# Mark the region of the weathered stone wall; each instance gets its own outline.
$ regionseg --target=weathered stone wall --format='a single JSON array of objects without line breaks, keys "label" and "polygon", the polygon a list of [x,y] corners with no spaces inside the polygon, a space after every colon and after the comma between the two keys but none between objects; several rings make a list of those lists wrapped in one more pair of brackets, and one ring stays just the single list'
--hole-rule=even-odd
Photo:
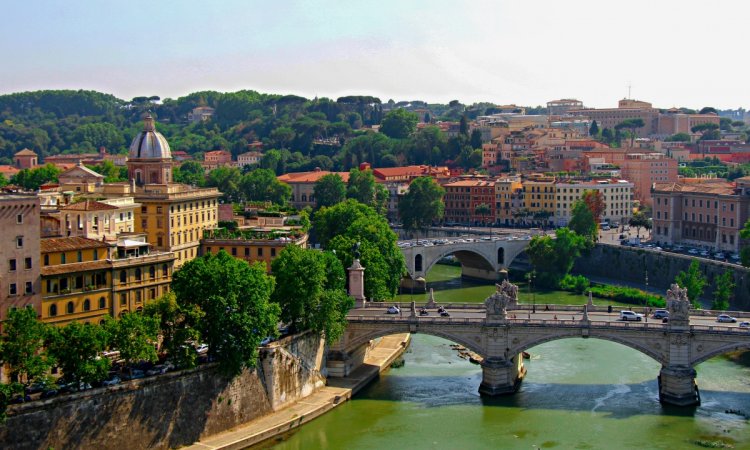
[{"label": "weathered stone wall", "polygon": [[741,310],[750,310],[750,271],[746,268],[731,264],[691,257],[686,255],[628,247],[599,244],[587,254],[583,256],[576,261],[573,272],[585,275],[603,277],[635,283],[643,284],[648,272],[648,285],[666,290],[680,271],[686,271],[693,260],[698,260],[700,264],[700,270],[706,277],[709,283],[704,291],[703,299],[711,299],[715,286],[715,278],[727,271],[732,272],[736,286],[730,309]]},{"label": "weathered stone wall", "polygon": [[172,448],[190,444],[203,437],[223,431],[264,415],[306,395],[325,384],[321,371],[325,366],[325,348],[321,340],[310,334],[281,341],[267,349],[262,349],[258,367],[231,379],[219,374],[213,365],[124,383],[115,387],[95,389],[75,394],[9,407],[7,421],[0,426],[0,447],[11,449],[57,449],[80,448],[115,449]]}]

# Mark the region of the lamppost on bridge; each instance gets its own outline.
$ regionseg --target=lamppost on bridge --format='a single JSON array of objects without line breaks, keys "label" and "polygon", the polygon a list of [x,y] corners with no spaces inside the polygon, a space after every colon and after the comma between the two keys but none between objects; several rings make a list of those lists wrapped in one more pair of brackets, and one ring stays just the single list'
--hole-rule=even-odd
[{"label": "lamppost on bridge", "polygon": [[535,276],[535,270],[533,270],[528,274],[529,286],[529,293],[531,294],[532,298],[532,313],[535,313],[535,291],[533,291],[533,283]]}]

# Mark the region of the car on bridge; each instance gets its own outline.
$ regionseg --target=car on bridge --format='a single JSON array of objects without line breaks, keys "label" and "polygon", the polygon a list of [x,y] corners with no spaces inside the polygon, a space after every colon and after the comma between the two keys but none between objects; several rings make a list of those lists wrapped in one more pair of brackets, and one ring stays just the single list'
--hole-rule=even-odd
[{"label": "car on bridge", "polygon": [[400,313],[400,309],[399,307],[394,305],[389,307],[386,312],[388,314],[398,314]]},{"label": "car on bridge", "polygon": [[620,311],[620,314],[619,319],[623,321],[639,321],[643,320],[644,315],[639,313],[636,313],[632,311],[624,310],[625,311]]},{"label": "car on bridge", "polygon": [[729,315],[725,314],[720,314],[717,318],[717,322],[724,323],[736,323],[737,319]]},{"label": "car on bridge", "polygon": [[657,309],[659,310],[654,311],[653,318],[656,319],[661,319],[668,318],[670,313],[666,310],[662,309]]},{"label": "car on bridge", "polygon": [[742,321],[744,322],[740,322],[739,325],[740,328],[750,328],[750,322],[746,321]]}]

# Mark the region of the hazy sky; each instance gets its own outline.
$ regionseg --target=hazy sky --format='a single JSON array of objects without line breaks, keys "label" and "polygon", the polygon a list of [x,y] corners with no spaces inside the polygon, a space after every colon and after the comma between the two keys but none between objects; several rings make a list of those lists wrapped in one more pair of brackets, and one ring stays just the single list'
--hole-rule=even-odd
[{"label": "hazy sky", "polygon": [[3,0],[0,33],[0,93],[40,89],[94,89],[128,99],[138,95],[176,97],[198,90],[246,90],[307,96],[375,95],[382,99],[407,100],[513,103],[535,106],[557,98],[576,98],[593,107],[615,106],[632,85],[632,96],[665,108],[674,106],[731,108],[750,107],[750,60],[748,56],[750,1],[634,0],[623,2],[592,0],[523,0],[511,1],[408,0],[346,1],[134,0]]}]

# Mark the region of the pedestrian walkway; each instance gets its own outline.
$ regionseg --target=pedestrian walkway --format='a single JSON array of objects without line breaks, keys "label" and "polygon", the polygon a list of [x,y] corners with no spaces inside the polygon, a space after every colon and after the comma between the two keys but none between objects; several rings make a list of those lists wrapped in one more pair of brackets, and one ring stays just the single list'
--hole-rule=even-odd
[{"label": "pedestrian walkway", "polygon": [[362,366],[355,370],[347,378],[328,378],[328,385],[312,394],[280,410],[242,425],[232,430],[208,437],[188,447],[191,450],[228,450],[243,449],[291,431],[344,403],[391,365],[406,349],[410,340],[410,333],[383,337],[370,351]]}]

